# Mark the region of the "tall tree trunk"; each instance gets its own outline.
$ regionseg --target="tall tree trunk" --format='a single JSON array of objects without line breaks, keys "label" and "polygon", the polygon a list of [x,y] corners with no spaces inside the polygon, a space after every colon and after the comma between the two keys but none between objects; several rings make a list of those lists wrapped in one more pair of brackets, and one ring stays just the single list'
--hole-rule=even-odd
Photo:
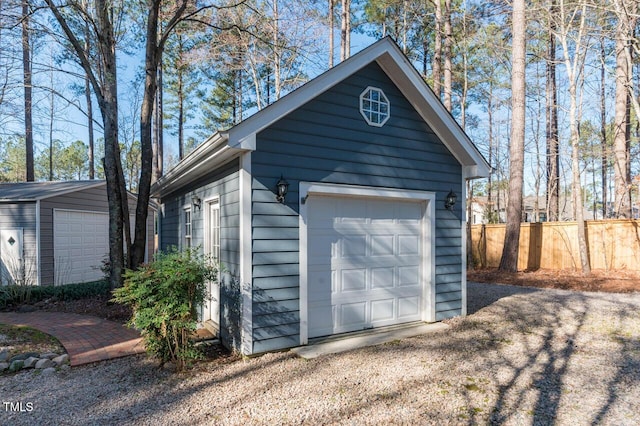
[{"label": "tall tree trunk", "polygon": [[558,125],[557,102],[556,67],[556,46],[554,20],[553,15],[556,9],[555,0],[551,0],[551,4],[549,21],[546,70],[546,158],[547,186],[546,190],[547,212],[548,221],[559,221],[559,196],[560,192],[559,147]]},{"label": "tall tree trunk", "polygon": [[350,57],[350,33],[351,29],[350,18],[350,0],[341,0],[341,8],[342,6],[341,15],[341,62]]},{"label": "tall tree trunk", "polygon": [[278,100],[281,95],[281,51],[279,43],[279,17],[278,0],[273,0],[273,52],[274,56],[273,59],[274,81],[274,100]]},{"label": "tall tree trunk", "polygon": [[122,275],[125,267],[123,239],[123,223],[125,218],[122,208],[122,195],[121,188],[124,184],[124,179],[120,162],[120,151],[118,141],[118,116],[116,46],[114,29],[111,20],[112,12],[110,3],[105,0],[96,0],[95,4],[99,34],[103,37],[100,48],[102,52],[102,67],[104,74],[104,79],[101,96],[99,102],[104,124],[104,139],[105,147],[104,168],[107,185],[109,212],[110,282],[112,288],[122,285]]},{"label": "tall tree trunk", "polygon": [[[53,137],[54,123],[54,113],[55,95],[53,89],[50,93],[50,109],[49,120],[50,118],[49,127],[49,155],[48,180],[53,182],[54,178],[53,171],[54,141]],[[53,69],[53,65],[51,64],[50,77],[50,87],[54,88]]]},{"label": "tall tree trunk", "polygon": [[163,124],[164,114],[163,87],[163,76],[162,53],[161,51],[158,55],[157,76],[157,85],[156,89],[157,93],[156,118],[157,131],[156,142],[156,152],[157,158],[155,174],[156,180],[163,176],[164,150],[164,140],[163,136],[164,122]]},{"label": "tall tree trunk", "polygon": [[444,60],[444,105],[447,110],[451,112],[452,110],[452,76],[453,72],[452,67],[452,36],[451,9],[451,0],[444,0],[445,7],[444,14],[444,48],[443,52]]},{"label": "tall tree trunk", "polygon": [[629,92],[628,88],[631,83],[630,71],[625,50],[629,49],[630,39],[627,29],[628,23],[623,15],[618,17],[618,23],[616,33],[616,73],[614,136],[614,175],[615,189],[614,196],[615,200],[614,209],[617,218],[631,218],[631,185],[629,169],[629,108]]},{"label": "tall tree trunk", "polygon": [[328,0],[328,5],[329,9],[328,14],[329,38],[329,68],[332,68],[334,65],[334,30],[335,22],[334,24],[335,18],[334,14],[335,12],[335,5],[334,0]]},{"label": "tall tree trunk", "polygon": [[[563,1],[560,5],[560,12],[562,23],[561,32],[562,50],[564,58],[564,64],[568,79],[570,104],[568,114],[570,129],[570,141],[572,149],[571,157],[572,165],[572,191],[574,214],[578,230],[578,246],[582,272],[583,276],[589,275],[591,271],[588,250],[586,230],[586,224],[584,220],[584,211],[582,187],[580,179],[580,156],[579,145],[580,141],[579,124],[581,120],[581,115],[578,106],[578,87],[582,87],[583,82],[581,69],[584,65],[585,49],[582,44],[585,31],[586,13],[586,4],[579,5],[580,9],[567,13]],[[568,13],[571,17],[579,13],[580,19],[579,28],[568,28],[566,17]],[[568,40],[571,38],[574,43],[570,50]],[[573,60],[569,57],[573,53]]]},{"label": "tall tree trunk", "polygon": [[578,127],[576,99],[577,99],[576,86],[573,80],[570,84],[570,109],[569,114],[571,118],[570,129],[571,127],[572,163],[572,186],[573,204],[575,208],[575,218],[578,228],[578,243],[582,270],[582,274],[586,276],[590,274],[591,270],[590,266],[584,215],[583,197],[582,188],[580,180],[579,145],[579,141],[580,137]]},{"label": "tall tree trunk", "polygon": [[522,213],[522,198],[524,163],[525,113],[525,98],[526,94],[525,77],[526,55],[526,31],[525,0],[514,0],[512,16],[512,122],[510,142],[510,164],[509,197],[507,209],[507,218],[505,238],[499,269],[503,271],[516,272],[518,264],[520,226]]},{"label": "tall tree trunk", "polygon": [[26,181],[35,181],[34,158],[33,133],[32,112],[32,83],[31,60],[31,55],[29,27],[29,4],[27,0],[22,0],[22,20],[21,24],[22,30],[22,48],[23,70],[24,98],[24,114],[25,136],[26,158]]},{"label": "tall tree trunk", "polygon": [[603,219],[608,217],[608,175],[607,171],[608,165],[608,156],[607,129],[606,106],[606,54],[604,41],[601,37],[600,44],[601,63],[600,74],[600,111],[601,127],[600,131],[601,139],[601,181],[602,203],[602,215]]},{"label": "tall tree trunk", "polygon": [[94,138],[93,115],[92,99],[89,78],[85,76],[85,96],[87,104],[88,137],[89,143],[88,155],[89,169],[89,179],[95,179],[95,147]]},{"label": "tall tree trunk", "polygon": [[184,156],[184,106],[185,102],[184,89],[184,72],[182,66],[177,71],[177,83],[178,87],[177,91],[178,113],[178,135],[179,157],[180,161]]},{"label": "tall tree trunk", "polygon": [[[124,183],[118,140],[117,68],[116,63],[116,45],[114,29],[111,20],[113,13],[110,3],[105,0],[96,0],[94,5],[96,18],[94,28],[99,41],[99,63],[95,64],[90,61],[88,54],[52,0],[44,0],[60,25],[65,35],[70,42],[84,70],[89,77],[98,101],[104,125],[104,133],[105,153],[103,162],[107,188],[107,196],[109,211],[109,252],[110,272],[109,281],[112,288],[122,285],[122,275],[124,267],[123,224],[124,213],[122,199]],[[100,71],[101,79],[99,80],[94,72],[94,68]]]},{"label": "tall tree trunk", "polygon": [[434,30],[435,36],[432,68],[433,76],[433,90],[438,99],[442,99],[442,86],[441,82],[442,76],[441,74],[442,64],[442,0],[435,0],[435,14]]},{"label": "tall tree trunk", "polygon": [[[487,99],[488,143],[489,143],[488,152],[488,161],[490,168],[490,172],[488,178],[487,201],[487,207],[489,214],[489,223],[493,223],[493,212],[494,210],[492,198],[493,184],[493,155],[494,147],[493,124],[493,84],[492,80],[489,84],[489,91]],[[497,222],[499,222],[499,210],[497,210],[498,217]]]},{"label": "tall tree trunk", "polygon": [[[148,2],[145,52],[145,66],[146,74],[140,119],[141,161],[141,168],[138,192],[138,199],[136,209],[135,234],[131,252],[131,267],[136,269],[144,260],[146,233],[146,221],[148,214],[148,202],[150,194],[153,160],[152,135],[152,124],[153,104],[157,92],[159,71],[161,62],[162,48],[159,44],[159,31],[158,24],[159,16],[160,0],[153,0]],[[158,144],[158,150],[162,149]]]},{"label": "tall tree trunk", "polygon": [[[87,105],[88,136],[89,146],[88,152],[89,174],[89,179],[95,179],[95,152],[94,143],[93,110],[91,90],[89,77],[85,71],[85,98]],[[90,41],[90,29],[88,21],[84,28],[84,34],[85,42],[84,47],[86,52],[90,52],[91,48]],[[85,1],[84,6],[85,11],[87,8],[87,4]]]}]

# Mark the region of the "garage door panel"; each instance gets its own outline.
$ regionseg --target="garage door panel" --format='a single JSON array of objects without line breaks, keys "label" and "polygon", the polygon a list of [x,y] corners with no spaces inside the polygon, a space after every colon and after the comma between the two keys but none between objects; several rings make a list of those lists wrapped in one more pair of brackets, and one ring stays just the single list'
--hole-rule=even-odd
[{"label": "garage door panel", "polygon": [[385,234],[381,235],[372,235],[370,241],[371,250],[370,251],[371,256],[378,256],[393,255],[395,246],[394,243],[395,239],[393,234]]},{"label": "garage door panel", "polygon": [[402,266],[398,268],[398,286],[408,286],[419,285],[420,273],[418,266]]},{"label": "garage door panel", "polygon": [[387,298],[389,299],[375,300],[371,302],[371,319],[373,323],[384,321],[393,321],[395,315],[395,311],[394,307],[395,303],[395,299],[391,298]]},{"label": "garage door panel", "polygon": [[64,210],[54,210],[54,249],[55,257],[54,264],[56,284],[92,281],[102,277],[101,267],[103,259],[108,253],[108,213]]},{"label": "garage door panel", "polygon": [[346,292],[359,291],[366,290],[366,269],[362,269],[342,270],[340,277],[340,285],[339,287],[341,292]]},{"label": "garage door panel", "polygon": [[371,269],[371,289],[384,289],[393,288],[395,285],[394,279],[395,273],[394,267],[385,267],[381,268],[375,268]]},{"label": "garage door panel", "polygon": [[402,256],[411,255],[418,255],[420,251],[420,235],[398,235],[398,255]]},{"label": "garage door panel", "polygon": [[398,298],[398,318],[404,319],[417,320],[421,318],[419,318],[420,310],[420,298],[416,296],[411,296],[409,297],[404,297]]},{"label": "garage door panel", "polygon": [[353,327],[364,327],[367,323],[367,303],[363,301],[364,302],[358,302],[343,304],[340,305],[340,314],[339,323],[340,325],[339,332],[349,331]]},{"label": "garage door panel", "polygon": [[[424,204],[420,202],[403,202],[398,200],[365,198],[316,197],[309,200],[309,212],[317,211],[338,215],[331,219],[318,217],[319,223],[314,223],[314,215],[309,215],[308,228],[308,306],[309,318],[308,329],[309,337],[314,337],[420,320],[424,288],[421,284],[422,246],[422,226]],[[329,285],[327,279],[331,280],[331,291],[328,298],[327,292]],[[329,268],[332,273],[322,273]],[[314,282],[318,282],[318,288],[314,288]]]}]

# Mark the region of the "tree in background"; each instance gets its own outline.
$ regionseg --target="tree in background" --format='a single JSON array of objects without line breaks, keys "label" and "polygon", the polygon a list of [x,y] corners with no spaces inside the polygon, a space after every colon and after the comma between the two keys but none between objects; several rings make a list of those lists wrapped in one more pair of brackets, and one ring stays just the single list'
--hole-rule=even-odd
[{"label": "tree in background", "polygon": [[26,160],[26,181],[35,181],[34,162],[33,127],[32,112],[32,62],[31,57],[30,16],[29,4],[28,0],[22,0],[22,17],[21,21],[22,35],[22,59],[23,63],[24,117]]},{"label": "tree in background", "polygon": [[[101,111],[104,133],[104,158],[103,163],[107,186],[109,213],[110,283],[113,288],[120,286],[122,282],[122,276],[125,266],[125,246],[123,237],[129,238],[128,211],[127,196],[121,162],[118,140],[118,97],[116,50],[116,33],[113,19],[120,15],[114,14],[115,6],[106,0],[97,0],[89,6],[72,3],[70,9],[61,7],[53,0],[44,0],[70,44],[90,81]],[[79,16],[90,22],[95,38],[98,42],[95,50],[99,53],[96,61],[92,61],[85,49],[85,44],[82,40],[85,31],[74,31],[69,22]]]},{"label": "tree in background", "polygon": [[[46,177],[50,180],[78,180],[87,179],[89,170],[88,165],[88,146],[83,142],[78,140],[66,146],[59,140],[53,140],[49,149],[40,153],[36,158],[36,178],[41,178]],[[50,168],[50,158],[53,158],[53,168]]]},{"label": "tree in background", "polygon": [[23,138],[14,136],[15,137],[0,138],[0,162],[0,182],[20,182],[25,180],[26,172],[26,152],[24,148],[25,143]]},{"label": "tree in background", "polygon": [[510,156],[509,199],[507,209],[507,220],[504,244],[499,269],[503,271],[512,272],[517,272],[519,247],[520,224],[522,216],[522,197],[524,165],[525,116],[526,88],[525,82],[526,54],[526,31],[525,0],[514,0],[512,16],[512,119],[510,145]]},{"label": "tree in background", "polygon": [[637,0],[614,0],[617,20],[615,35],[616,66],[615,71],[615,115],[614,138],[614,180],[615,186],[614,195],[615,199],[614,206],[614,213],[617,218],[631,218],[631,181],[630,158],[631,118],[630,109],[631,99],[634,95],[632,88],[632,45],[637,19]]},{"label": "tree in background", "polygon": [[547,182],[546,199],[547,204],[546,209],[547,217],[549,221],[559,221],[560,171],[559,136],[558,131],[558,108],[556,76],[556,65],[557,61],[556,54],[555,15],[557,11],[556,0],[550,0],[551,2],[547,19],[547,36],[546,75],[546,171]]},{"label": "tree in background", "polygon": [[163,88],[167,96],[165,104],[165,118],[168,120],[164,126],[171,131],[173,135],[177,136],[178,148],[178,159],[182,159],[185,155],[185,135],[184,128],[187,120],[195,117],[194,110],[194,97],[198,86],[201,82],[197,74],[195,56],[189,53],[198,45],[203,42],[197,34],[186,31],[185,26],[180,26],[168,40],[163,57],[164,65],[171,72],[166,72]]},{"label": "tree in background", "polygon": [[584,219],[583,196],[582,187],[580,179],[580,133],[579,124],[581,120],[581,109],[578,104],[584,80],[583,68],[588,47],[587,35],[588,31],[587,24],[587,4],[582,0],[578,2],[559,0],[557,31],[556,35],[562,46],[565,71],[567,75],[570,103],[568,116],[570,132],[572,179],[572,198],[575,218],[578,228],[578,244],[583,275],[589,275],[591,271],[586,238],[586,225]]}]

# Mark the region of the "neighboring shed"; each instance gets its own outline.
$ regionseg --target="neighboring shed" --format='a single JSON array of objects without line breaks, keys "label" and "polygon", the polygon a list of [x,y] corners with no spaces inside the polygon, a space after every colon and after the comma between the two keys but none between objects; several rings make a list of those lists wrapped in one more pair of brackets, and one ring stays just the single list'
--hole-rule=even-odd
[{"label": "neighboring shed", "polygon": [[[466,314],[465,243],[464,232],[465,180],[488,175],[489,165],[393,41],[387,37],[345,61],[227,131],[214,134],[157,182],[152,191],[160,198],[159,246],[197,246],[221,261],[225,269],[218,294],[213,286],[213,301],[204,307],[204,318],[219,328],[222,343],[247,355],[306,344],[315,338],[366,329],[422,321],[431,322]],[[458,203],[444,205],[450,192],[457,196]],[[278,195],[278,186],[287,193]]]},{"label": "neighboring shed", "polygon": [[[3,286],[12,281],[26,284],[55,285],[92,281],[104,277],[100,267],[108,255],[108,209],[106,183],[103,179],[86,181],[0,183],[0,277]],[[150,209],[150,213],[147,223],[148,240],[147,253],[152,253],[154,245],[154,209]],[[129,193],[129,204],[132,214],[135,210],[136,197]]]}]

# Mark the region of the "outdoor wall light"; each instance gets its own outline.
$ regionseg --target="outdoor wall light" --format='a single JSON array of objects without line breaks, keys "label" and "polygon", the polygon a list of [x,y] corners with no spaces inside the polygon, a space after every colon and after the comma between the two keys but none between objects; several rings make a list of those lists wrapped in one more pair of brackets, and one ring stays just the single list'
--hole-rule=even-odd
[{"label": "outdoor wall light", "polygon": [[289,183],[281,176],[276,185],[277,193],[277,194],[276,198],[278,202],[283,203],[285,202],[285,198],[288,191]]},{"label": "outdoor wall light", "polygon": [[200,210],[201,206],[201,202],[202,202],[201,198],[197,196],[193,196],[191,200],[194,207],[196,209]]},{"label": "outdoor wall light", "polygon": [[452,210],[453,206],[456,204],[457,198],[456,194],[452,190],[447,194],[445,202],[445,208],[448,210]]}]

